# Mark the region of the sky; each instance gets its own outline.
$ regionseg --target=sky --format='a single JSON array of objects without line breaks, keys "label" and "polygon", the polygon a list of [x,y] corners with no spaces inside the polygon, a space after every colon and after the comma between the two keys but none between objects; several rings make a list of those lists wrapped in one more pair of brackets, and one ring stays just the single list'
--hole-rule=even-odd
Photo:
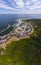
[{"label": "sky", "polygon": [[41,0],[0,0],[0,14],[5,14],[3,13],[8,14],[41,14]]}]

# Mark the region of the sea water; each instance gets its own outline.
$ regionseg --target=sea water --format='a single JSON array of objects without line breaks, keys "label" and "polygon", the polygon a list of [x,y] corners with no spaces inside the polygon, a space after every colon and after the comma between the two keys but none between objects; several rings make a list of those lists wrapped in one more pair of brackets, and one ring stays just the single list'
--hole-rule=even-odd
[{"label": "sea water", "polygon": [[32,19],[41,19],[41,14],[0,14],[0,30],[5,27],[9,24],[13,24],[18,22],[15,20],[23,18]]}]

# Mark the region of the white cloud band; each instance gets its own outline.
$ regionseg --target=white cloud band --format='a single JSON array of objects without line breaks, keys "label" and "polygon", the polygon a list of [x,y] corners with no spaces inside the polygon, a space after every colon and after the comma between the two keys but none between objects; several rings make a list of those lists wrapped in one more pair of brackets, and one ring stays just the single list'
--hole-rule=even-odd
[{"label": "white cloud band", "polygon": [[[27,1],[23,0],[0,0],[0,8],[9,9],[7,10],[11,10],[15,11],[13,10],[17,11],[20,10],[28,12],[26,11],[30,10],[34,10],[41,9],[41,0],[25,0]],[[12,7],[8,5],[9,4],[13,6]],[[24,3],[24,1],[25,1],[25,2]],[[11,3],[12,4],[10,4],[10,3]],[[14,3],[15,3],[15,4],[14,5]],[[16,7],[15,8],[15,6],[16,6]]]}]

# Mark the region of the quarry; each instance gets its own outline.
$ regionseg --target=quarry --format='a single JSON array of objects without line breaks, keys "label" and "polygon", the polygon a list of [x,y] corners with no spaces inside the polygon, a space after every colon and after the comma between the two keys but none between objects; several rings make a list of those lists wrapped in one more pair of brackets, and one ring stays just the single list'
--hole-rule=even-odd
[{"label": "quarry", "polygon": [[[14,28],[10,31],[11,32],[5,35],[1,36],[0,37],[0,45],[1,43],[5,43],[13,36],[14,36],[18,38],[23,38],[28,37],[32,32],[33,34],[33,28],[31,24],[32,23],[26,22],[24,22],[20,19],[18,19],[18,23],[17,24],[13,24],[12,27]],[[12,25],[10,25],[6,28],[8,28]],[[6,29],[5,28],[5,30],[6,30]]]}]

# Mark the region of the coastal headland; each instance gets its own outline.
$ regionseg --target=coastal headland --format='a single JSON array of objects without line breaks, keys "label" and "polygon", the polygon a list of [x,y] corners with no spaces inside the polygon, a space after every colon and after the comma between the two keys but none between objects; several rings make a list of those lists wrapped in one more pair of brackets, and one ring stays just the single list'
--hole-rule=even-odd
[{"label": "coastal headland", "polygon": [[[14,24],[13,25],[8,25],[8,27],[6,29],[0,32],[3,36],[0,36],[0,48],[4,48],[4,50],[6,45],[9,44],[11,41],[17,41],[24,38],[29,38],[32,33],[34,32],[34,29],[31,23],[27,21],[28,22],[24,21],[22,19],[18,19],[18,23],[14,25]],[[11,31],[8,34],[3,35],[4,32],[7,31],[8,32],[9,28]],[[12,27],[12,28],[11,27]],[[11,29],[10,28],[11,28]]]}]

